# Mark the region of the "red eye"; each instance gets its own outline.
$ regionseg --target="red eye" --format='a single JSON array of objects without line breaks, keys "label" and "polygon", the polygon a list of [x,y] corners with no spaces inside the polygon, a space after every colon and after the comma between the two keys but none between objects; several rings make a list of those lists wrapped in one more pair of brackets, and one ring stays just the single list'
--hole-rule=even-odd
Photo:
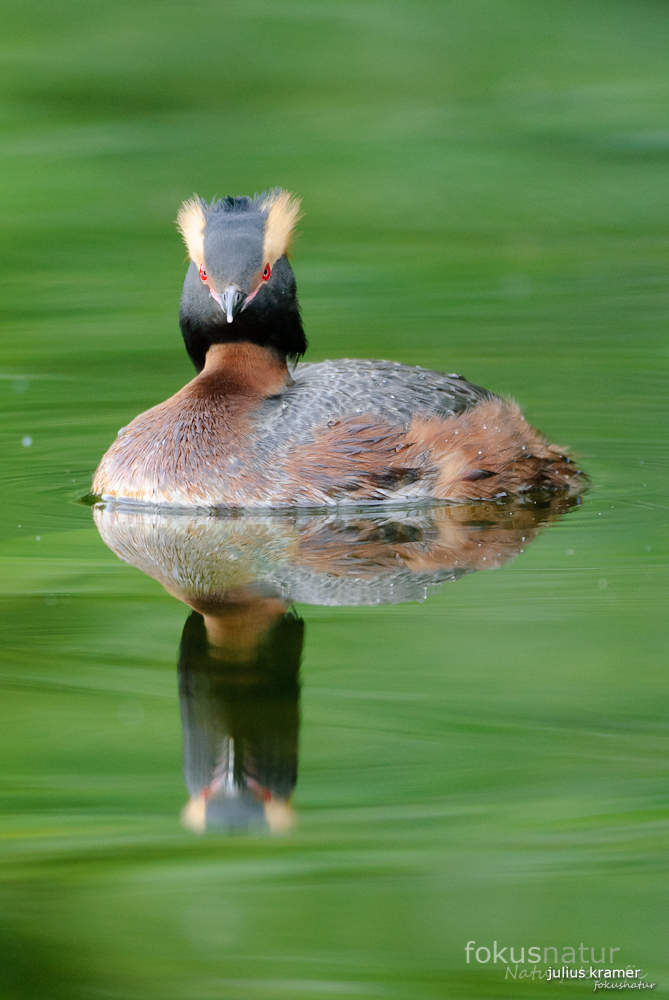
[{"label": "red eye", "polygon": [[269,264],[268,262],[265,266],[262,276],[263,281],[267,281],[270,277],[271,273],[271,269]]},{"label": "red eye", "polygon": [[205,282],[207,281],[207,274],[204,268],[204,265],[201,265],[199,269],[199,274],[202,281]]}]

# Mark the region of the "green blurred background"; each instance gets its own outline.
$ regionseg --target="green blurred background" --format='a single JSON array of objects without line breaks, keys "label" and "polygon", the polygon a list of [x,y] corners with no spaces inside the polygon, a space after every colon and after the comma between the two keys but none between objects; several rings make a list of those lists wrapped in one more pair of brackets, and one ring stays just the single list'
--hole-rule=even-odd
[{"label": "green blurred background", "polygon": [[[339,2],[28,2],[3,11],[0,174],[2,491],[0,664],[5,716],[0,737],[1,841],[0,984],[6,998],[112,997],[187,1000],[270,998],[545,996],[546,982],[505,982],[499,968],[465,965],[465,943],[621,947],[619,957],[666,983],[666,694],[666,328],[668,317],[669,8],[658,0],[510,0]],[[302,195],[305,215],[293,256],[312,360],[341,356],[387,357],[450,371],[520,400],[534,424],[578,452],[594,483],[583,505],[551,528],[511,566],[445,587],[424,605],[339,609],[300,607],[307,623],[297,830],[285,837],[192,837],[177,824],[184,798],[175,666],[185,609],[105,548],[79,498],[118,427],[177,389],[193,374],[176,325],[185,254],[172,222],[183,197],[250,193],[277,184]],[[558,987],[574,997],[591,989]]]}]

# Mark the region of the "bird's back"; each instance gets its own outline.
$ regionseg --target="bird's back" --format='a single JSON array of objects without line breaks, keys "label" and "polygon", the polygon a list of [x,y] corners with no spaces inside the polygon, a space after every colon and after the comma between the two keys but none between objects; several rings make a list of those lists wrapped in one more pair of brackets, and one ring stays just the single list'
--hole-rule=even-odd
[{"label": "bird's back", "polygon": [[342,359],[317,363],[299,364],[292,375],[293,383],[281,393],[268,399],[258,408],[254,420],[254,437],[260,447],[275,453],[309,443],[320,429],[330,428],[343,421],[396,428],[407,427],[417,418],[446,417],[461,413],[483,401],[497,398],[494,394],[467,381],[464,377],[382,360]]}]

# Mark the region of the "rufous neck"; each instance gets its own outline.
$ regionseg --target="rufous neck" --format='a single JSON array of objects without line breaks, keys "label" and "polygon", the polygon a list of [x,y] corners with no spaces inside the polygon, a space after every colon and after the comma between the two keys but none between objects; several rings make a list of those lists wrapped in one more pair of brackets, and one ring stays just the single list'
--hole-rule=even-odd
[{"label": "rufous neck", "polygon": [[275,349],[246,342],[228,342],[210,345],[206,355],[204,369],[194,381],[215,379],[224,381],[229,387],[261,397],[265,397],[279,392],[292,382],[285,359]]},{"label": "rufous neck", "polygon": [[287,611],[287,603],[277,598],[256,598],[245,602],[221,604],[215,611],[211,610],[203,615],[211,656],[231,661],[245,662],[251,660],[268,632]]}]

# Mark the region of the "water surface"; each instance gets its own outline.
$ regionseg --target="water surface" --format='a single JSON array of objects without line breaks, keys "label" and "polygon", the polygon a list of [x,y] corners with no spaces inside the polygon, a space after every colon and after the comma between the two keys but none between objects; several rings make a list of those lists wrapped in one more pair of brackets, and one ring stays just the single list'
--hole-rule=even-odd
[{"label": "water surface", "polygon": [[[544,996],[550,983],[505,980],[499,965],[465,963],[465,944],[620,948],[619,959],[666,978],[666,325],[668,294],[666,175],[669,15],[653,3],[390,3],[195,5],[118,3],[110,10],[68,1],[56,10],[37,1],[6,13],[2,69],[2,342],[1,675],[5,708],[1,739],[2,845],[1,973],[7,997],[246,998]],[[312,360],[338,356],[385,357],[454,372],[521,401],[530,420],[578,454],[593,483],[583,502],[544,524],[529,545],[515,544],[497,568],[426,583],[392,604],[366,580],[338,602],[280,575],[304,628],[297,690],[299,721],[297,779],[288,797],[294,821],[273,836],[264,823],[194,832],[179,821],[188,799],[177,664],[188,608],[159,581],[107,548],[81,495],[118,428],[192,377],[176,324],[184,254],[171,221],[185,196],[252,192],[278,183],[303,194],[306,213],[294,258]],[[415,512],[404,516],[405,536],[379,536],[385,545],[417,545]]]}]

